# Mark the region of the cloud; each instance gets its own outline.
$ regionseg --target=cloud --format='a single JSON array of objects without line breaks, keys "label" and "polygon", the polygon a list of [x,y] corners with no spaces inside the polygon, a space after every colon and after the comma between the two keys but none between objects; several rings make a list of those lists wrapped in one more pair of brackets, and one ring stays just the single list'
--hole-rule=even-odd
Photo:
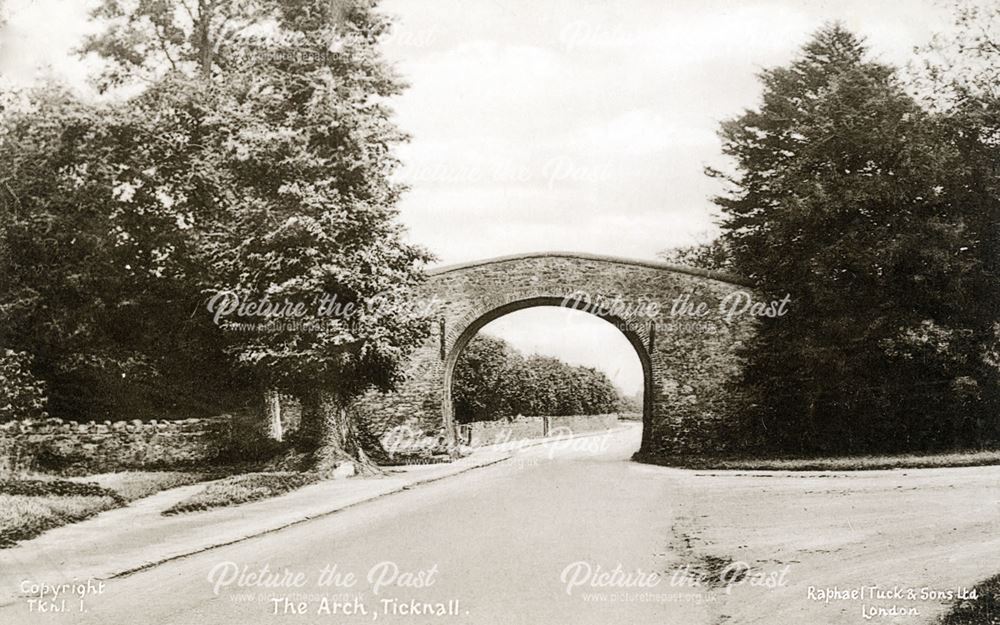
[{"label": "cloud", "polygon": [[416,136],[428,136],[438,140],[449,137],[475,137],[495,135],[495,128],[505,128],[509,133],[526,136],[550,119],[545,105],[547,86],[558,85],[567,72],[557,55],[541,47],[503,44],[493,41],[469,41],[448,50],[423,56],[418,59],[402,62],[398,65],[412,86],[396,104],[400,123]]},{"label": "cloud", "polygon": [[597,13],[575,17],[564,24],[559,33],[559,46],[570,52],[593,50],[606,54],[625,53],[631,57],[655,61],[657,67],[667,69],[684,68],[695,70],[702,64],[715,59],[738,60],[775,54],[782,54],[808,36],[815,22],[801,8],[787,5],[749,4],[741,6],[677,6],[668,11],[657,12],[654,19],[637,19],[629,13],[621,12],[614,16]]},{"label": "cloud", "polygon": [[645,110],[630,110],[601,124],[590,125],[582,128],[576,141],[579,150],[599,150],[606,154],[646,155],[674,148],[703,147],[718,148],[719,142],[715,134],[703,128],[694,128],[668,122],[665,115]]}]

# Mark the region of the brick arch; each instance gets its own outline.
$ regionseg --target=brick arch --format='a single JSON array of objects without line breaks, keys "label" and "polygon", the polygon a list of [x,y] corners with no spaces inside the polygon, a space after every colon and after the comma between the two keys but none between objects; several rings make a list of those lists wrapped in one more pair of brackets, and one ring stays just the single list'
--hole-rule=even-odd
[{"label": "brick arch", "polygon": [[[742,406],[736,382],[743,368],[739,348],[754,331],[755,323],[750,317],[727,318],[719,313],[695,320],[671,311],[679,297],[714,311],[734,291],[748,288],[743,280],[719,273],[656,262],[567,252],[551,252],[500,257],[431,270],[415,297],[429,303],[430,338],[412,355],[404,383],[393,394],[367,397],[362,405],[376,431],[385,431],[402,424],[454,438],[450,385],[454,366],[463,347],[485,323],[516,310],[543,305],[582,308],[618,326],[636,350],[648,379],[644,396],[644,428],[641,455],[688,454],[723,449],[735,418],[739,417]],[[649,304],[658,305],[654,315]]]}]

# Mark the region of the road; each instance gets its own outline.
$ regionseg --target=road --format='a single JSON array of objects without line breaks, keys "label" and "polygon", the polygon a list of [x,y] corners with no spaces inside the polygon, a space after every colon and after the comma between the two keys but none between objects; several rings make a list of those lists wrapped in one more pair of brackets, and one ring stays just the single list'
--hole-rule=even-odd
[{"label": "road", "polygon": [[[618,434],[579,439],[570,446],[530,448],[506,462],[415,488],[263,536],[176,560],[107,583],[102,593],[67,604],[67,613],[29,613],[25,602],[0,613],[3,623],[162,624],[348,623],[599,624],[716,625],[720,623],[927,623],[949,605],[944,598],[823,599],[815,589],[870,585],[932,588],[943,593],[999,572],[1000,467],[844,474],[706,473],[639,465],[628,460],[640,441],[638,428]],[[865,618],[862,611],[873,608],[911,610],[907,615]]]},{"label": "road", "polygon": [[[580,586],[568,594],[560,576],[574,562],[646,575],[664,569],[671,520],[669,488],[650,468],[627,461],[638,445],[637,428],[623,435],[579,439],[560,448],[538,447],[524,451],[514,460],[397,494],[281,531],[172,562],[107,583],[104,593],[85,600],[86,613],[79,613],[74,602],[66,615],[14,614],[22,622],[182,624],[231,623],[513,623],[693,623],[702,620],[702,609],[695,604],[666,606],[656,602],[587,603]],[[231,565],[246,570],[301,573],[308,579],[304,586],[269,588],[225,584]],[[441,603],[457,615],[425,616],[393,614],[393,602]],[[367,612],[363,615],[325,615],[325,606],[332,612],[341,598],[353,608],[356,596]],[[320,571],[329,566],[340,575],[327,575],[330,585],[317,586]],[[305,615],[291,613],[301,595],[306,601]],[[215,566],[219,589],[208,579]],[[383,583],[369,583],[370,573]],[[324,606],[321,595],[334,598]]]}]

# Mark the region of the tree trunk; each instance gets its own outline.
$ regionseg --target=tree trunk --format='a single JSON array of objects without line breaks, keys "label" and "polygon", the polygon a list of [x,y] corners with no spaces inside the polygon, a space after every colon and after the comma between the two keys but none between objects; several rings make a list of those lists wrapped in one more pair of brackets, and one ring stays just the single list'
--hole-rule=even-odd
[{"label": "tree trunk", "polygon": [[281,417],[281,412],[280,395],[274,389],[269,389],[264,394],[264,408],[265,422],[264,427],[265,435],[272,440],[279,441],[283,441],[283,429]]},{"label": "tree trunk", "polygon": [[208,0],[200,0],[199,3],[198,41],[200,64],[200,70],[203,78],[211,78],[211,74],[214,52],[210,34],[210,25],[213,8],[213,3]]},{"label": "tree trunk", "polygon": [[364,439],[358,424],[350,416],[347,406],[348,402],[327,391],[315,391],[302,399],[302,422],[300,431],[311,452],[310,469],[329,476],[349,476],[355,474],[382,474],[381,470],[366,452],[362,443]]}]

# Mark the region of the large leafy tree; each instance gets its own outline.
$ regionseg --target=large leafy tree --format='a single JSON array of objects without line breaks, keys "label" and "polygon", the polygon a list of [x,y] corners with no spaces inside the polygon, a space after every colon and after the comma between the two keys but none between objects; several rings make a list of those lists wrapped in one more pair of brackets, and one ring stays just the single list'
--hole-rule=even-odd
[{"label": "large leafy tree", "polygon": [[197,302],[195,286],[203,273],[192,228],[185,226],[184,213],[175,210],[161,181],[177,164],[162,153],[161,133],[140,108],[83,104],[59,89],[46,88],[10,101],[18,103],[4,112],[0,138],[0,161],[3,165],[0,187],[0,248],[0,346],[30,354],[34,373],[46,381],[52,415],[73,418],[123,418],[201,415],[229,408],[239,385],[224,362],[218,329],[194,314]]},{"label": "large leafy tree", "polygon": [[305,440],[316,445],[313,461],[322,470],[346,460],[366,461],[358,425],[349,415],[349,402],[368,386],[391,387],[407,349],[422,337],[426,323],[404,311],[407,289],[420,279],[419,264],[428,258],[422,250],[404,243],[394,207],[402,189],[390,179],[396,163],[391,149],[406,137],[392,124],[387,100],[403,87],[375,46],[389,25],[368,0],[301,0],[278,3],[245,1],[145,2],[127,6],[108,0],[96,11],[110,26],[87,46],[112,61],[104,79],[109,86],[140,78],[156,81],[142,96],[151,114],[163,116],[176,126],[175,140],[196,180],[184,179],[174,195],[189,203],[196,223],[202,214],[206,224],[201,250],[214,261],[213,282],[205,284],[206,294],[231,293],[245,302],[267,300],[304,305],[315,314],[318,297],[335,298],[341,313],[313,319],[311,325],[279,316],[233,318],[242,330],[231,334],[229,353],[267,387],[295,394],[303,400]]},{"label": "large leafy tree", "polygon": [[941,119],[960,155],[959,161],[951,172],[955,180],[952,188],[961,193],[959,206],[968,231],[968,251],[977,257],[982,270],[977,288],[968,292],[965,302],[972,314],[969,324],[978,350],[975,360],[979,367],[975,389],[984,405],[989,407],[980,424],[981,429],[996,438],[1000,436],[1000,360],[1000,207],[1000,8],[994,3],[981,0],[955,0],[952,5],[953,27],[934,37],[931,43],[923,48],[911,74],[912,90],[924,105]]},{"label": "large leafy tree", "polygon": [[[108,301],[128,305],[119,314],[128,317],[137,291],[151,303],[175,302],[191,320],[174,327],[198,327],[208,335],[207,353],[227,353],[240,376],[260,389],[287,392],[301,397],[314,467],[325,471],[348,459],[367,464],[359,430],[347,407],[364,388],[392,386],[406,352],[427,331],[425,321],[407,312],[408,288],[418,281],[425,252],[403,242],[395,206],[402,189],[390,178],[396,164],[391,148],[406,137],[391,123],[388,99],[403,87],[375,47],[389,25],[367,0],[297,0],[275,3],[246,0],[182,0],[123,2],[104,0],[94,12],[105,28],[84,47],[108,61],[99,85],[133,96],[99,110],[68,103],[53,107],[49,128],[23,126],[19,132],[45,143],[36,150],[47,164],[17,196],[52,205],[48,212],[31,210],[27,220],[56,222],[65,246],[33,246],[51,265],[63,264],[80,300],[49,300],[69,313],[64,336],[84,337],[73,325],[84,318],[103,331],[136,331],[136,324],[100,323]],[[206,306],[220,293],[237,297],[243,302],[288,302],[305,306],[314,317],[290,319],[279,314],[216,319]],[[170,350],[163,315],[152,317],[143,337],[153,348],[133,351],[143,357]],[[319,298],[334,298],[339,308],[331,315],[315,317]],[[211,378],[234,368],[208,366],[199,375]],[[111,363],[128,361],[128,354],[103,351]],[[151,284],[170,284],[171,294],[144,289]],[[136,335],[108,342],[132,348]],[[115,296],[96,297],[89,281]],[[30,287],[17,301],[30,300]]]},{"label": "large leafy tree", "polygon": [[976,235],[963,210],[964,180],[953,175],[962,157],[946,128],[906,93],[893,68],[868,59],[865,43],[836,23],[819,30],[790,65],[762,72],[763,96],[760,107],[722,124],[723,149],[735,166],[728,172],[710,171],[730,184],[729,192],[715,200],[723,213],[723,235],[737,271],[753,281],[764,295],[792,297],[789,314],[763,322],[759,340],[748,353],[747,382],[758,391],[758,434],[772,445],[799,450],[853,450],[928,447],[960,443],[976,417],[978,389],[984,382],[976,345],[978,336],[973,302],[984,287],[984,262],[975,250]]}]

